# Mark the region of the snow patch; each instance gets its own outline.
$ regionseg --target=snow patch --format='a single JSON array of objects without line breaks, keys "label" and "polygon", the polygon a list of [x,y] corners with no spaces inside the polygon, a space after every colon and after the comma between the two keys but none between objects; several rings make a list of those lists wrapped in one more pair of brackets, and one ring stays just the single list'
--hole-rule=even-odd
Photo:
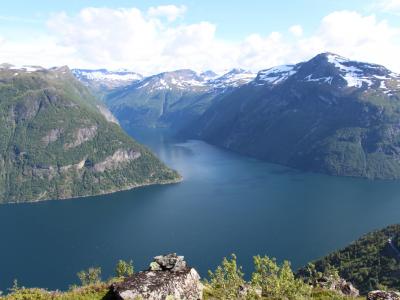
[{"label": "snow patch", "polygon": [[333,77],[329,76],[331,77],[324,77],[316,78],[312,78],[312,74],[309,75],[304,78],[306,80],[304,81],[313,82],[322,82],[327,83],[331,85],[333,80]]},{"label": "snow patch", "polygon": [[[372,86],[373,82],[371,80],[364,76],[363,71],[357,67],[345,65],[345,64],[350,62],[349,60],[340,56],[332,54],[327,55],[328,62],[334,65],[341,73],[342,78],[347,82],[347,87],[354,87],[361,88],[365,82],[368,86],[368,87]],[[368,64],[368,68],[378,68],[380,67]]]},{"label": "snow patch", "polygon": [[139,74],[131,72],[117,72],[91,71],[81,71],[79,75],[86,78],[87,80],[96,81],[102,81],[106,80],[111,81],[134,81],[141,80],[142,76]]},{"label": "snow patch", "polygon": [[297,72],[294,69],[295,65],[282,65],[258,72],[257,81],[259,82],[263,82],[273,84],[278,84],[284,81]]}]

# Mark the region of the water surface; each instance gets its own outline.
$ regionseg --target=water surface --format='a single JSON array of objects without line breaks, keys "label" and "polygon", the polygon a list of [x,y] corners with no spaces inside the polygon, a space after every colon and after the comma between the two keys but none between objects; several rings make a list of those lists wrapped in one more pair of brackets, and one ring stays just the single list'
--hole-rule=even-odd
[{"label": "water surface", "polygon": [[185,179],[182,183],[164,186],[154,186],[102,196],[59,201],[50,201],[38,203],[0,206],[0,291],[12,285],[13,279],[17,278],[21,285],[63,289],[76,282],[76,274],[79,270],[93,266],[101,266],[105,278],[112,275],[114,266],[118,259],[133,259],[136,269],[144,269],[154,255],[170,252],[177,252],[186,256],[187,261],[205,275],[208,269],[214,269],[224,256],[235,252],[246,273],[251,272],[252,256],[258,254],[267,254],[278,258],[290,260],[295,268],[345,245],[365,233],[400,221],[400,183],[336,177],[301,172],[238,155],[215,147],[200,141],[176,141],[161,131],[135,130],[132,135],[152,149],[163,161],[180,172]]}]

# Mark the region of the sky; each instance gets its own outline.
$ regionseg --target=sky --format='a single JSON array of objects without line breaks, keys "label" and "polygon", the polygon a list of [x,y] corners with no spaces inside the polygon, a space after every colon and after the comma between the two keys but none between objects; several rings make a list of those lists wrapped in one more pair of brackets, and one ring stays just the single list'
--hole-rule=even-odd
[{"label": "sky", "polygon": [[6,62],[17,65],[40,65],[46,67],[66,65],[72,68],[105,68],[113,70],[123,68],[148,75],[160,72],[188,68],[198,71],[213,70],[219,73],[235,67],[256,71],[283,64],[295,63],[309,59],[321,52],[333,52],[352,59],[381,64],[396,72],[400,72],[400,0],[249,0],[245,1],[211,0],[172,0],[168,1],[142,0],[71,0],[67,1],[49,0],[14,0],[2,2],[0,10],[0,63]]}]

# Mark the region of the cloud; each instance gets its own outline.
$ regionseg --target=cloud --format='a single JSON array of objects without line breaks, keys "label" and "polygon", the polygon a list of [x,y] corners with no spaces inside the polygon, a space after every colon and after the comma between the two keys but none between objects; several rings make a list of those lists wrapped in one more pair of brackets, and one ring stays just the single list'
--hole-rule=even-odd
[{"label": "cloud", "polygon": [[296,37],[301,37],[303,34],[303,29],[301,25],[294,25],[289,28],[289,32],[295,36]]},{"label": "cloud", "polygon": [[320,26],[316,33],[312,36],[299,42],[299,47],[304,52],[309,52],[330,51],[355,59],[378,63],[382,64],[400,71],[400,64],[396,57],[400,50],[400,27],[392,27],[385,21],[379,21],[374,15],[364,16],[356,12],[348,11],[338,11],[330,14],[322,19]]},{"label": "cloud", "polygon": [[23,23],[39,23],[43,21],[39,19],[26,18],[22,18],[13,16],[8,16],[0,15],[0,21],[10,22]]},{"label": "cloud", "polygon": [[312,33],[305,34],[300,24],[289,28],[288,32],[256,32],[238,41],[228,41],[217,37],[218,27],[214,24],[206,21],[187,24],[178,24],[170,21],[182,15],[182,10],[167,13],[168,9],[158,7],[143,11],[136,8],[123,8],[117,9],[88,7],[75,14],[58,13],[51,16],[47,23],[48,31],[45,35],[25,38],[23,43],[10,40],[3,41],[0,48],[0,61],[22,64],[40,64],[45,66],[62,65],[67,64],[73,67],[95,68],[104,67],[111,69],[128,68],[147,75],[159,72],[184,68],[189,68],[199,71],[210,69],[218,72],[235,67],[239,67],[255,71],[281,64],[294,63],[308,59],[321,52],[331,51],[355,59],[382,64],[400,73],[400,62],[397,57],[400,52],[400,26],[394,27],[373,15],[363,15],[357,12],[347,11],[336,11],[324,17]]},{"label": "cloud", "polygon": [[73,48],[60,46],[52,39],[46,36],[38,36],[31,39],[28,39],[23,42],[15,42],[0,37],[0,63],[11,63],[15,65],[39,65],[48,67],[64,65],[81,65],[86,62],[74,57],[75,51]]},{"label": "cloud", "polygon": [[373,7],[380,10],[384,12],[398,14],[399,16],[400,12],[400,0],[375,0]]},{"label": "cloud", "polygon": [[182,5],[181,6],[169,5],[161,5],[163,6],[151,7],[150,7],[148,11],[148,15],[151,17],[165,17],[170,22],[175,20],[179,17],[183,16],[186,11],[186,6]]}]

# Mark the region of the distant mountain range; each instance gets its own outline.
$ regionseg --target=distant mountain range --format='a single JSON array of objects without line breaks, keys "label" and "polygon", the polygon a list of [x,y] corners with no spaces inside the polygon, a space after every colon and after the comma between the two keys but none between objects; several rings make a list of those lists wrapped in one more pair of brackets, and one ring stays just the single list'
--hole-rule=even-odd
[{"label": "distant mountain range", "polygon": [[121,129],[111,112],[91,94],[89,90],[76,79],[67,67],[47,69],[39,67],[18,67],[2,64],[0,69],[0,202],[20,202],[67,198],[102,194],[149,184],[173,182],[179,179],[179,175],[165,166],[147,149],[134,141]]},{"label": "distant mountain range", "polygon": [[124,69],[114,71],[110,71],[105,69],[97,69],[93,70],[89,69],[73,69],[71,70],[75,77],[81,81],[85,85],[97,96],[101,98],[108,92],[116,88],[126,86],[139,81],[144,78],[141,74],[131,71]]},{"label": "distant mountain range", "polygon": [[256,74],[237,68],[220,77],[211,71],[200,74],[190,70],[181,70],[159,74],[110,90],[104,98],[106,104],[124,126],[169,127],[184,137],[201,139],[208,142],[240,153],[303,170],[319,172],[335,175],[388,179],[400,179],[400,76],[379,65],[353,61],[332,53],[322,53],[308,61],[292,65],[279,66],[260,71]]},{"label": "distant mountain range", "polygon": [[243,70],[235,69],[221,76],[219,76],[210,71],[199,74],[191,70],[180,70],[153,75],[135,83],[115,89],[105,96],[105,102],[111,110],[120,121],[123,126],[168,127],[176,130],[180,130],[200,117],[217,99],[254,79],[256,74]]}]

